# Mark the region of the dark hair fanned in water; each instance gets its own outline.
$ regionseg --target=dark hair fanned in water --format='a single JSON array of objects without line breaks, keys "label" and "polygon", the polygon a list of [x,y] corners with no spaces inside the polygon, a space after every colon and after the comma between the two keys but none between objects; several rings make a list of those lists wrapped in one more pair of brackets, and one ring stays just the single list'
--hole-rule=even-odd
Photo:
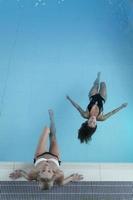
[{"label": "dark hair fanned in water", "polygon": [[78,131],[78,139],[79,139],[81,143],[85,143],[83,142],[87,143],[91,140],[91,136],[93,135],[97,128],[97,124],[96,127],[93,128],[88,126],[88,122],[87,121],[83,123]]}]

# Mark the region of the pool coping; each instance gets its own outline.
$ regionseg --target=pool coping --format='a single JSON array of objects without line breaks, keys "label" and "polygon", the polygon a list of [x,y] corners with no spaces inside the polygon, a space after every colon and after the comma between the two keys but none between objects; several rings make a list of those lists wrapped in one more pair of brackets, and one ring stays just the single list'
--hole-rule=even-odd
[{"label": "pool coping", "polygon": [[[68,162],[64,162],[63,164],[62,162],[61,168],[64,172],[65,176],[69,175],[72,173],[78,173],[83,174],[84,178],[84,181],[133,181],[133,163],[82,163]],[[10,181],[9,174],[16,169],[23,169],[27,171],[29,171],[29,170],[32,165],[33,164],[22,162],[17,162],[13,161],[15,162],[0,162],[0,181]],[[25,180],[22,178],[18,180]]]}]

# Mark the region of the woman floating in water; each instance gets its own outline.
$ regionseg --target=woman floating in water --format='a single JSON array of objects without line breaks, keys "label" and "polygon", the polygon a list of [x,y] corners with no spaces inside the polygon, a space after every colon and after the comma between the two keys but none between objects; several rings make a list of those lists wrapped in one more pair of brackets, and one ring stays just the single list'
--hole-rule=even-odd
[{"label": "woman floating in water", "polygon": [[127,103],[122,104],[121,106],[106,114],[103,114],[103,105],[106,101],[107,97],[106,85],[105,82],[101,82],[100,84],[100,72],[99,72],[95,81],[94,82],[93,86],[90,91],[88,96],[90,101],[88,106],[87,107],[86,111],[85,111],[76,103],[68,96],[65,96],[80,113],[83,118],[87,119],[81,126],[78,132],[78,138],[80,139],[81,143],[85,142],[87,143],[90,139],[91,141],[91,137],[96,130],[97,128],[97,121],[104,121],[111,116],[119,111],[123,108],[127,106]]},{"label": "woman floating in water", "polygon": [[[49,189],[55,184],[62,185],[66,184],[70,182],[82,180],[83,178],[83,176],[75,173],[71,175],[66,178],[64,178],[64,174],[62,170],[59,169],[60,162],[59,159],[59,151],[56,139],[56,131],[54,121],[53,111],[51,110],[49,110],[50,122],[51,120],[50,128],[45,128],[40,138],[39,143],[37,149],[35,153],[34,160],[34,168],[28,173],[23,170],[17,170],[10,174],[10,177],[13,179],[17,179],[21,177],[23,177],[28,180],[30,181],[34,180],[38,181],[41,189]],[[48,137],[49,137],[50,143],[50,145],[49,152],[46,151],[46,145]]]}]

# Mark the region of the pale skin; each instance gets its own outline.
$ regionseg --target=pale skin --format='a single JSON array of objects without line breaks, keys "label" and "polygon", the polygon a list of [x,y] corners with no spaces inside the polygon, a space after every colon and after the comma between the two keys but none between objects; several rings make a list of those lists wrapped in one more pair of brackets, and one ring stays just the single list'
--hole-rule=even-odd
[{"label": "pale skin", "polygon": [[[66,97],[73,106],[78,110],[82,117],[89,120],[91,116],[96,118],[96,121],[104,121],[127,106],[127,103],[124,103],[118,107],[109,112],[105,114],[101,113],[99,115],[99,109],[97,105],[97,103],[93,105],[93,106],[90,111],[90,113],[88,109],[84,110],[74,101],[67,95]],[[89,98],[91,98],[91,96],[98,94],[99,94],[104,98],[105,102],[107,98],[107,93],[106,86],[105,82],[101,82],[100,84],[100,71],[97,75],[97,77],[89,93]]]},{"label": "pale skin", "polygon": [[[19,179],[17,178],[23,177],[27,180],[31,181],[33,180],[37,181],[40,180],[40,177],[45,179],[47,182],[47,179],[51,178],[54,184],[63,185],[67,184],[67,183],[75,181],[79,181],[83,179],[83,176],[77,173],[72,174],[69,176],[65,178],[64,179],[64,174],[62,170],[60,170],[58,166],[51,160],[44,161],[44,160],[40,162],[35,166],[31,169],[29,173],[23,170],[16,170],[12,173],[10,174],[10,178],[15,179]],[[48,159],[53,158],[58,160],[59,156],[59,150],[56,138],[56,130],[54,120],[54,115],[52,110],[49,110],[50,124],[50,128],[46,127],[45,127],[41,136],[40,137],[39,142],[37,148],[35,152],[35,156],[34,156],[36,160],[43,157],[44,158]],[[50,141],[50,143],[49,152],[57,156],[57,157],[47,154],[40,156],[39,155],[45,153],[43,152],[47,152],[46,148],[48,137]]]}]

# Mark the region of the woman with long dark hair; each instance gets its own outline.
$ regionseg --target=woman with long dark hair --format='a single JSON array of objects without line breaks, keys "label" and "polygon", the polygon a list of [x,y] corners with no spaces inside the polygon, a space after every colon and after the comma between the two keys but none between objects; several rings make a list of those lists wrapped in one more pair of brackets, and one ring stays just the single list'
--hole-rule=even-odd
[{"label": "woman with long dark hair", "polygon": [[122,105],[117,108],[106,114],[103,114],[103,106],[106,101],[107,97],[107,93],[106,86],[105,82],[100,82],[100,71],[97,75],[97,77],[93,84],[88,96],[90,101],[85,111],[75,102],[67,95],[66,97],[71,103],[79,112],[83,118],[87,119],[81,126],[78,132],[78,139],[80,139],[81,143],[86,142],[87,144],[90,139],[91,141],[91,136],[93,135],[97,128],[97,121],[104,121],[111,116],[119,111],[123,108],[127,106],[127,103],[123,103]]}]

